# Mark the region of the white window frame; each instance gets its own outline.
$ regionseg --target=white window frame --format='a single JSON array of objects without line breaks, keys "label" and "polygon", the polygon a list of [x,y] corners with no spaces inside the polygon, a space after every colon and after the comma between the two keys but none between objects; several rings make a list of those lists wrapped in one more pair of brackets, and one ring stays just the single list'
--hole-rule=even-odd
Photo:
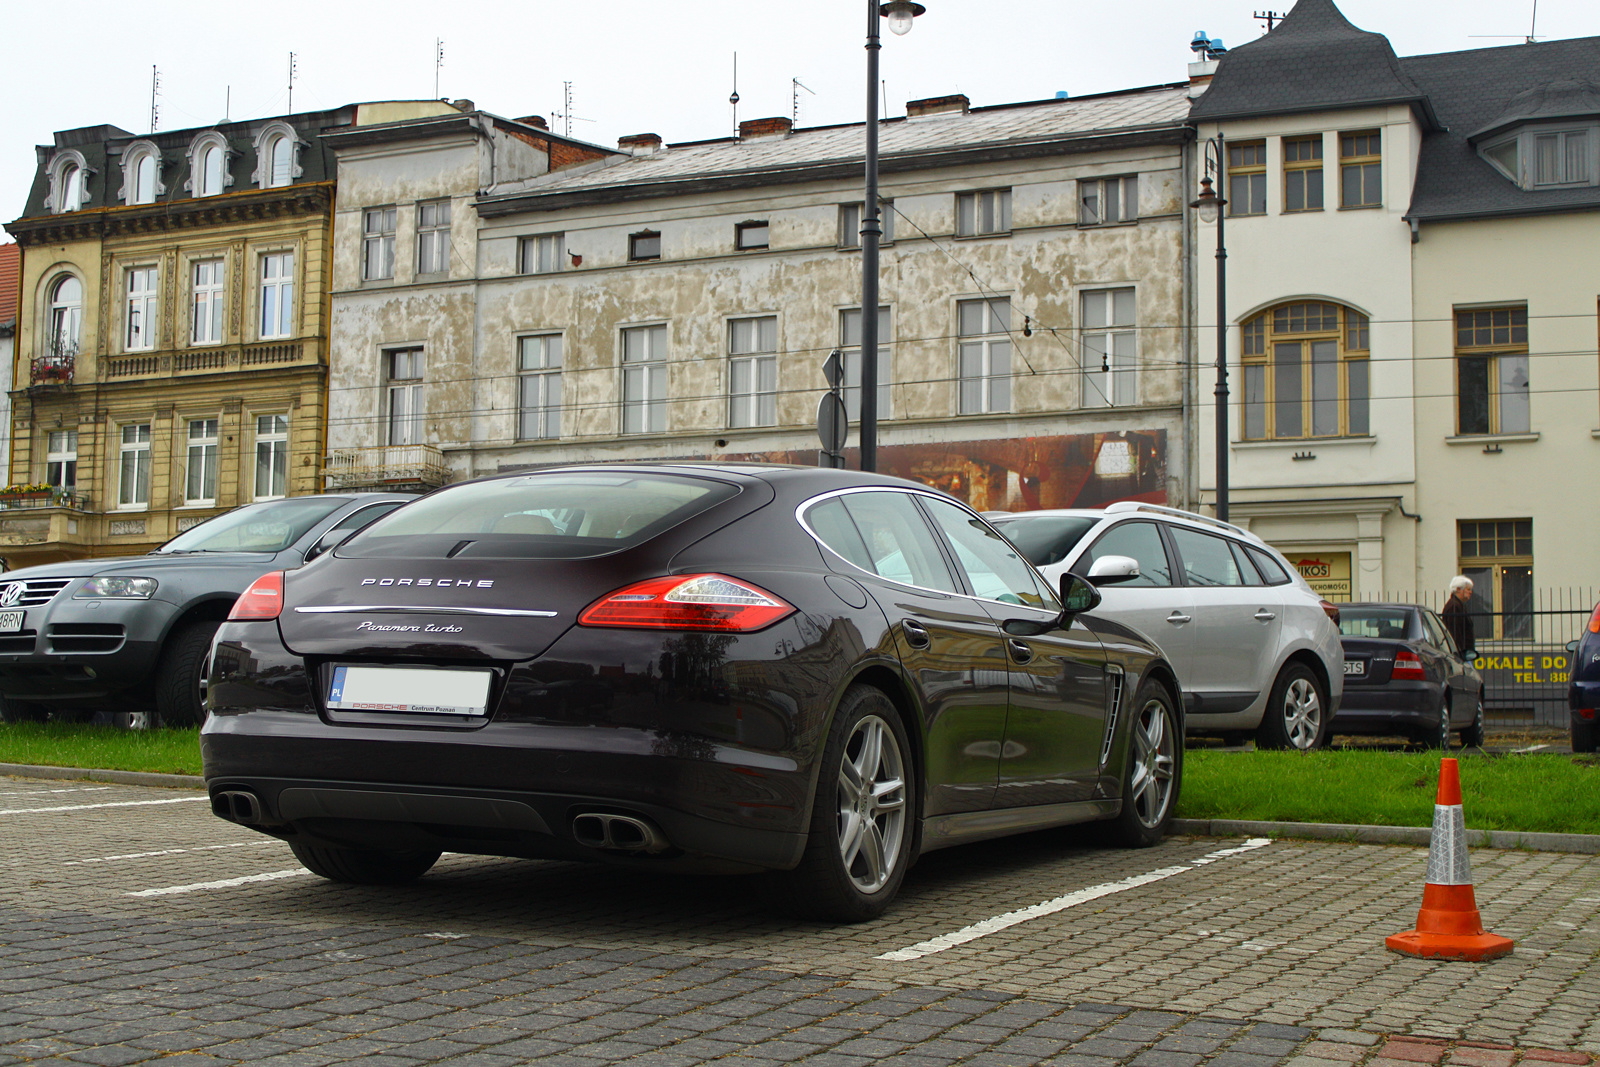
[{"label": "white window frame", "polygon": [[[223,194],[233,182],[230,161],[231,154],[227,141],[220,132],[214,130],[201,133],[192,141],[188,153],[190,175],[184,186],[195,198],[207,197]],[[209,175],[206,169],[209,151],[217,151],[217,174]],[[215,177],[215,188],[211,181]]]},{"label": "white window frame", "polygon": [[367,281],[392,280],[394,276],[397,208],[394,204],[364,209],[362,213],[362,280]]},{"label": "white window frame", "polygon": [[[294,128],[284,121],[275,121],[266,125],[257,136],[255,142],[256,167],[251,179],[258,188],[286,187],[303,174],[299,156],[302,144]],[[284,158],[280,161],[275,155],[280,146],[285,152]]]},{"label": "white window frame", "polygon": [[1139,217],[1139,176],[1135,174],[1092,179],[1079,179],[1078,184],[1079,208],[1079,225],[1087,227],[1121,225],[1137,222]]},{"label": "white window frame", "polygon": [[985,237],[1010,233],[1012,226],[1011,209],[1012,189],[1002,188],[956,194],[956,237]]},{"label": "white window frame", "polygon": [[518,340],[518,439],[523,440],[558,439],[561,435],[562,401],[562,372],[564,361],[564,336],[558,332],[520,336]]},{"label": "white window frame", "polygon": [[76,472],[78,456],[78,430],[48,430],[46,434],[46,450],[45,483],[66,494],[73,494],[76,490]]},{"label": "white window frame", "polygon": [[1081,407],[1120,407],[1138,404],[1138,364],[1137,291],[1132,285],[1081,290],[1080,295],[1080,361],[1082,369]]},{"label": "white window frame", "polygon": [[561,272],[564,268],[565,235],[561,232],[546,234],[532,235],[519,238],[519,258],[518,269],[520,274],[539,274]]},{"label": "white window frame", "polygon": [[[73,274],[64,272],[52,279],[47,291],[49,332],[45,338],[45,350],[43,354],[49,356],[69,357],[75,355],[80,344],[83,316],[83,300],[84,288],[82,280]],[[70,302],[62,301],[61,292],[69,281],[77,286],[76,300]]]},{"label": "white window frame", "polygon": [[448,198],[420,202],[416,203],[416,230],[417,274],[422,275],[438,275],[448,273],[450,266],[451,240],[451,202]]},{"label": "white window frame", "polygon": [[[1011,412],[1012,344],[1009,332],[1010,316],[1010,298],[1006,296],[957,300],[957,358],[958,412],[963,415]],[[977,330],[967,332],[968,318],[967,312],[978,315]]]},{"label": "white window frame", "polygon": [[217,492],[220,428],[220,420],[214,416],[187,420],[187,445],[185,475],[185,504],[191,506],[207,506],[216,504]]},{"label": "white window frame", "polygon": [[[118,195],[118,199],[127,206],[153,203],[167,191],[161,180],[163,159],[160,151],[153,141],[139,140],[128,145],[122,155],[123,186]],[[147,162],[150,166],[148,186],[141,179],[141,170]]]},{"label": "white window frame", "polygon": [[256,414],[254,500],[278,499],[287,495],[287,479],[289,432],[289,416],[282,413]]},{"label": "white window frame", "polygon": [[207,346],[221,343],[224,335],[226,292],[226,258],[219,256],[198,258],[190,261],[191,301],[191,328],[190,345],[195,346]]},{"label": "white window frame", "polygon": [[777,315],[742,317],[728,320],[728,424],[730,428],[750,428],[777,425]]},{"label": "white window frame", "polygon": [[663,323],[623,327],[620,332],[620,358],[622,381],[621,433],[626,434],[661,433],[667,429],[668,352],[669,348],[668,327]]},{"label": "white window frame", "polygon": [[51,160],[47,171],[50,184],[48,203],[51,213],[59,214],[82,209],[89,202],[88,178],[94,171],[87,164],[81,152],[74,148],[57,153]]},{"label": "white window frame", "polygon": [[420,346],[398,346],[383,350],[387,444],[393,446],[425,444],[426,397],[425,392],[425,350]]},{"label": "white window frame", "polygon": [[[124,351],[150,351],[157,347],[159,327],[160,289],[160,271],[158,265],[148,264],[128,267],[124,273],[125,298],[124,303]],[[148,281],[148,288],[134,288],[138,281]]]},{"label": "white window frame", "polygon": [[148,508],[151,476],[151,423],[124,423],[119,427],[118,508],[128,510],[143,510]]},{"label": "white window frame", "polygon": [[[843,364],[843,395],[848,419],[853,423],[859,421],[860,415],[862,361],[861,352],[861,308],[842,308],[839,312],[839,348]],[[877,373],[878,391],[877,419],[884,420],[892,418],[892,352],[891,335],[892,317],[890,305],[879,305],[879,336]]]},{"label": "white window frame", "polygon": [[261,254],[258,261],[259,293],[259,339],[264,340],[295,337],[295,253],[292,249]]}]

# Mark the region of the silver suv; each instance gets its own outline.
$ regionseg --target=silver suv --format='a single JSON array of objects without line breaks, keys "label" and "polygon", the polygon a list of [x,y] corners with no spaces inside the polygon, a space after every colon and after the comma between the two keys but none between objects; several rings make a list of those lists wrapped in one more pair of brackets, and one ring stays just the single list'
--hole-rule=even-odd
[{"label": "silver suv", "polygon": [[1053,510],[985,515],[1055,584],[1069,570],[1098,585],[1104,599],[1096,613],[1132,625],[1157,643],[1177,671],[1185,700],[1187,731],[1243,742],[1252,732],[1259,748],[1315,748],[1325,743],[1330,722],[1342,696],[1343,657],[1335,607],[1318,596],[1279,553],[1245,530],[1204,516],[1149,504],[1119,502],[1102,509]]}]

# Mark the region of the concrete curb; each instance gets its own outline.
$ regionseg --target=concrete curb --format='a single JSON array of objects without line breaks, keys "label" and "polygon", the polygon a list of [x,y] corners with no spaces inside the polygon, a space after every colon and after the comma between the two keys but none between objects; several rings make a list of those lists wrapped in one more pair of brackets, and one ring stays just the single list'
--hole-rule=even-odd
[{"label": "concrete curb", "polygon": [[99,769],[86,769],[65,767],[0,763],[0,775],[39,779],[56,779],[85,780],[122,784],[173,788],[204,789],[204,779],[199,776]]},{"label": "concrete curb", "polygon": [[[1171,828],[1173,833],[1213,837],[1262,836],[1350,841],[1365,843],[1429,846],[1432,828],[1345,824],[1305,823],[1214,819],[1174,819]],[[1600,835],[1491,831],[1468,829],[1466,834],[1468,846],[1600,855]]]}]

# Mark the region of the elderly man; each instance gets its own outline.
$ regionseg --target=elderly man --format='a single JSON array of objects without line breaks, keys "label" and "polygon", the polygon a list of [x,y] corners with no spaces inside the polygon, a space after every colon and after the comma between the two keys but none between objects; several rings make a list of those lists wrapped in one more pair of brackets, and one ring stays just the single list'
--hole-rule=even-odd
[{"label": "elderly man", "polygon": [[1454,639],[1459,651],[1464,654],[1469,650],[1475,649],[1475,633],[1473,621],[1468,613],[1468,606],[1474,587],[1472,580],[1463,575],[1458,575],[1451,580],[1449,598],[1441,612],[1442,619],[1447,630]]}]

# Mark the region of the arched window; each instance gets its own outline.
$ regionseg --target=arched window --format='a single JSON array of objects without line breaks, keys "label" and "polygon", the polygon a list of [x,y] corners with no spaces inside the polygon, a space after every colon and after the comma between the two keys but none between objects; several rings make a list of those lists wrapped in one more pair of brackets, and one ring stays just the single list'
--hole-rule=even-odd
[{"label": "arched window", "polygon": [[259,188],[267,188],[289,186],[302,173],[297,158],[300,145],[294,127],[280,120],[274,120],[261,129],[255,138],[256,166],[252,179]]},{"label": "arched window", "polygon": [[209,130],[199,134],[191,143],[188,152],[190,176],[185,186],[194,197],[205,197],[220,195],[233,181],[229,166],[229,150],[227,141],[221,133],[215,130]]},{"label": "arched window", "polygon": [[199,197],[216,195],[221,191],[222,179],[222,149],[215,145],[209,145],[202,149],[199,159],[198,171],[200,180],[200,186],[196,193]]},{"label": "arched window", "polygon": [[135,165],[135,180],[133,194],[133,203],[141,204],[154,202],[155,196],[156,167],[153,155],[143,155]]},{"label": "arched window", "polygon": [[61,200],[61,211],[77,211],[82,204],[83,182],[83,169],[75,165],[69,165],[65,170],[63,176],[63,190]]},{"label": "arched window", "polygon": [[270,171],[269,181],[271,186],[280,186],[289,184],[291,163],[291,140],[280,135],[272,140],[269,151]]},{"label": "arched window", "polygon": [[74,355],[78,347],[82,318],[83,287],[78,278],[68,274],[60,277],[52,286],[49,293],[49,332],[47,340],[47,355],[67,357]]},{"label": "arched window", "polygon": [[49,185],[47,200],[48,209],[54,214],[80,210],[89,200],[88,177],[94,172],[88,166],[81,153],[74,148],[58,152],[49,162],[47,170]]},{"label": "arched window", "polygon": [[1244,439],[1293,439],[1370,435],[1369,321],[1366,315],[1342,305],[1324,302],[1286,303],[1254,317],[1243,325],[1241,344],[1244,383],[1243,432]]},{"label": "arched window", "polygon": [[122,202],[129,206],[154,203],[166,190],[161,181],[162,161],[159,148],[150,140],[140,140],[131,143],[124,150],[122,158],[123,186],[118,195]]}]

